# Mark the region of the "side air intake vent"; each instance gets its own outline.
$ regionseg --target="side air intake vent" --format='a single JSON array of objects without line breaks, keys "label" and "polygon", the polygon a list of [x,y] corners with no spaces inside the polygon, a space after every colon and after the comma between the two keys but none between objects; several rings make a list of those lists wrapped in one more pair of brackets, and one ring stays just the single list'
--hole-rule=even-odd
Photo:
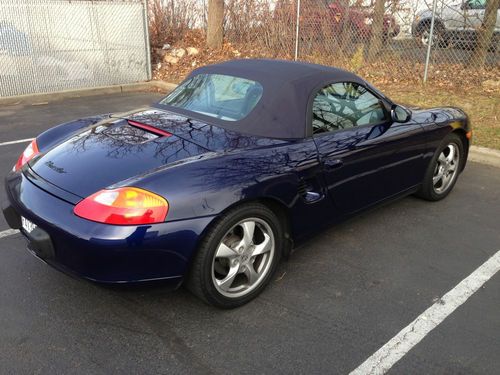
[{"label": "side air intake vent", "polygon": [[305,180],[301,180],[298,187],[298,195],[304,199],[307,203],[312,203],[321,199],[322,195],[314,190],[314,189],[313,185],[309,182]]},{"label": "side air intake vent", "polygon": [[310,185],[305,180],[301,180],[298,187],[298,192],[299,196],[304,197],[305,197],[308,191],[312,190]]}]

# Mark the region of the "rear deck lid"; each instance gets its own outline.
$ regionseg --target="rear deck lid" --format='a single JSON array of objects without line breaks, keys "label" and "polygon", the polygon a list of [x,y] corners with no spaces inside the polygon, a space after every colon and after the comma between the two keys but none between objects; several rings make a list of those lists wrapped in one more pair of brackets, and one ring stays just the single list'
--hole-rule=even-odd
[{"label": "rear deck lid", "polygon": [[164,129],[158,129],[153,126],[130,120],[122,119],[112,119],[109,123],[93,126],[74,136],[54,147],[40,157],[35,159],[29,163],[32,171],[45,180],[59,188],[83,198],[88,196],[99,190],[126,179],[137,176],[159,167],[184,159],[197,157],[209,151],[206,148],[171,133]]}]

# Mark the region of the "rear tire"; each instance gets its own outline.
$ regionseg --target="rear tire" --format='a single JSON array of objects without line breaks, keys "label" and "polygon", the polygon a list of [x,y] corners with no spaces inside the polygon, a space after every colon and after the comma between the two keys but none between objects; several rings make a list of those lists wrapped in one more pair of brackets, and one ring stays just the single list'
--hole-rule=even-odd
[{"label": "rear tire", "polygon": [[462,138],[454,133],[450,133],[443,141],[430,162],[425,174],[422,185],[416,195],[424,199],[431,201],[437,201],[443,199],[450,193],[454,186],[462,169],[465,158],[464,146]]},{"label": "rear tire", "polygon": [[208,304],[225,309],[238,307],[248,302],[260,294],[271,279],[281,258],[284,241],[283,228],[277,216],[267,207],[258,203],[247,203],[228,211],[213,224],[205,235],[194,258],[187,282],[187,288],[195,295]]}]

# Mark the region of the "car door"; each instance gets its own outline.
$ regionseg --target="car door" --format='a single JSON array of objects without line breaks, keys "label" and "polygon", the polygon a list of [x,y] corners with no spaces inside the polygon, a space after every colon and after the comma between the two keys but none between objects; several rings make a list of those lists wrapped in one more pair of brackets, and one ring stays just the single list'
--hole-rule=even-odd
[{"label": "car door", "polygon": [[362,209],[382,200],[407,190],[419,184],[425,171],[424,157],[425,147],[425,136],[420,125],[410,120],[406,123],[393,123],[390,118],[390,103],[385,103],[383,99],[363,85],[350,82],[338,82],[326,86],[319,90],[313,98],[312,105],[311,125],[314,139],[322,165],[325,185],[336,207],[342,212],[348,214]]}]

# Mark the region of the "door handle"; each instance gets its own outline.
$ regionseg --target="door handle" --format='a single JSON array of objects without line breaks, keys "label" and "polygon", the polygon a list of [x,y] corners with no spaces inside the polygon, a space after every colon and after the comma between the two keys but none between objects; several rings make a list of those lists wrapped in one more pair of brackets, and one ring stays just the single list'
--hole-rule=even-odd
[{"label": "door handle", "polygon": [[343,162],[342,159],[328,159],[324,160],[323,164],[325,168],[325,169],[330,170],[339,168],[343,166]]}]

